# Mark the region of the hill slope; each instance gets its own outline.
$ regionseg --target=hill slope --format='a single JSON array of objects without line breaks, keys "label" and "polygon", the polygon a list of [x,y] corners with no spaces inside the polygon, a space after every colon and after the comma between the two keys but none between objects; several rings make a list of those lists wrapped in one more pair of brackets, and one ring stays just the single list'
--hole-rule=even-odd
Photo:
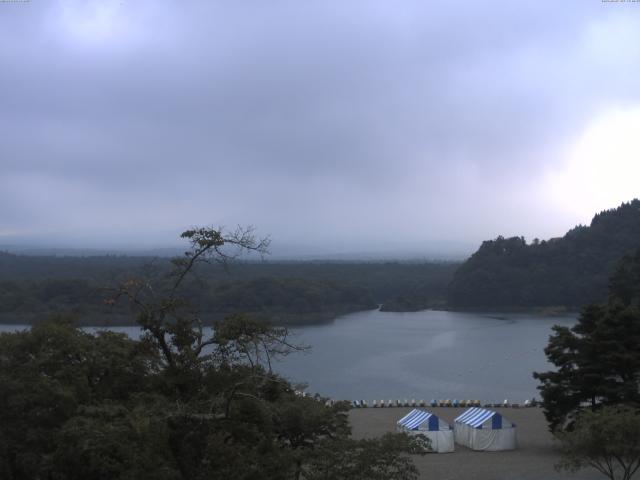
[{"label": "hill slope", "polygon": [[579,307],[588,303],[603,301],[607,295],[608,280],[618,260],[625,255],[634,253],[640,246],[640,201],[635,199],[616,208],[596,214],[589,226],[577,226],[560,238],[528,244],[522,237],[502,238],[483,242],[480,247],[456,272],[448,290],[448,304],[454,308],[494,308],[558,306]]}]

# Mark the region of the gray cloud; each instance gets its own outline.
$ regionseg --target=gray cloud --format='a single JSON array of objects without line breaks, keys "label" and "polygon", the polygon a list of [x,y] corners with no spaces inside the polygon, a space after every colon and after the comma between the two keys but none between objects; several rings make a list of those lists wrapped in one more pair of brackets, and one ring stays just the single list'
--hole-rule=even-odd
[{"label": "gray cloud", "polygon": [[404,241],[459,240],[475,242],[498,233],[555,236],[585,218],[545,197],[544,175],[563,166],[562,152],[604,109],[639,103],[635,80],[640,72],[640,6],[579,1],[487,2],[278,1],[156,2],[61,1],[46,3],[34,0],[28,4],[0,4],[0,129],[0,234],[9,241],[18,231],[76,243],[168,242],[186,225],[252,223],[281,242],[330,245],[346,249],[374,249]]}]

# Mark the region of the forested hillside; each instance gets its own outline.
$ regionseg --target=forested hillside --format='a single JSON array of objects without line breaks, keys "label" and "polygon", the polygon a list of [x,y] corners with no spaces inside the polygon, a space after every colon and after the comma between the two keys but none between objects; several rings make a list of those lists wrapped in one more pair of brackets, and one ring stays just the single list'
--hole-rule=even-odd
[{"label": "forested hillside", "polygon": [[[185,295],[202,313],[205,321],[212,321],[230,313],[244,312],[282,324],[304,324],[329,320],[346,313],[375,308],[382,303],[390,302],[408,292],[421,292],[420,308],[443,304],[448,284],[458,264],[450,263],[431,263],[281,262],[234,262],[227,271],[216,265],[199,266],[197,277],[188,284]],[[9,323],[38,322],[53,314],[73,314],[84,324],[129,324],[133,321],[126,305],[105,303],[108,293],[107,288],[132,278],[158,277],[169,270],[170,262],[165,258],[114,256],[80,257],[27,256],[0,253],[0,320]]]},{"label": "forested hillside", "polygon": [[448,298],[449,306],[456,308],[498,308],[563,306],[571,308],[606,300],[608,280],[617,262],[625,255],[634,253],[640,246],[640,201],[636,199],[619,207],[596,214],[589,226],[578,226],[567,232],[565,237],[527,243],[523,237],[502,238],[483,242],[480,248],[457,270],[449,287]]}]

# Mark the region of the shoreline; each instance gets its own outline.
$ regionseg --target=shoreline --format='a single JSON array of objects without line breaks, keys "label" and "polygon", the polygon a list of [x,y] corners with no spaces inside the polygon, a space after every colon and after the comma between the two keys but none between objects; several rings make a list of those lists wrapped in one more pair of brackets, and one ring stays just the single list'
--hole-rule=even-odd
[{"label": "shoreline", "polygon": [[[453,308],[429,308],[412,311],[391,311],[383,309],[383,303],[376,308],[338,312],[318,312],[301,314],[289,313],[266,314],[262,312],[240,312],[253,318],[269,320],[266,315],[273,315],[275,319],[271,323],[276,326],[295,328],[310,326],[328,325],[340,318],[363,312],[378,311],[384,313],[395,313],[399,314],[431,311],[475,314],[489,318],[504,319],[499,316],[506,315],[519,315],[528,314],[543,317],[575,317],[581,313],[578,309],[554,309],[544,307],[491,309]],[[92,312],[83,313],[71,311],[67,312],[15,313],[0,313],[0,325],[19,325],[32,326],[57,316],[63,316],[71,318],[81,327],[95,327],[99,328],[120,327],[134,327],[139,326],[130,315],[122,313],[104,313]],[[204,326],[210,326],[217,320],[233,314],[233,312],[220,313],[216,312],[202,315]]]}]

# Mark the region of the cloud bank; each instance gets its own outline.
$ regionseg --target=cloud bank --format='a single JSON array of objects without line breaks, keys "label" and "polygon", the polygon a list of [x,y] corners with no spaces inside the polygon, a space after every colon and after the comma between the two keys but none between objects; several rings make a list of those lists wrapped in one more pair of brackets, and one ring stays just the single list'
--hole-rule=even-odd
[{"label": "cloud bank", "polygon": [[[36,1],[0,5],[0,243],[29,241],[70,246],[169,245],[183,228],[197,224],[252,224],[282,244],[308,245],[333,251],[373,250],[448,241],[476,243],[497,234],[554,237],[579,222],[588,222],[595,210],[614,207],[633,192],[616,186],[638,171],[633,158],[640,158],[640,144],[625,139],[640,134],[640,93],[640,4],[591,1],[446,1],[206,1]],[[625,119],[624,140],[607,125]],[[597,142],[596,154],[586,154],[588,142]],[[579,176],[583,157],[591,173]],[[606,146],[625,144],[624,153]]]}]

